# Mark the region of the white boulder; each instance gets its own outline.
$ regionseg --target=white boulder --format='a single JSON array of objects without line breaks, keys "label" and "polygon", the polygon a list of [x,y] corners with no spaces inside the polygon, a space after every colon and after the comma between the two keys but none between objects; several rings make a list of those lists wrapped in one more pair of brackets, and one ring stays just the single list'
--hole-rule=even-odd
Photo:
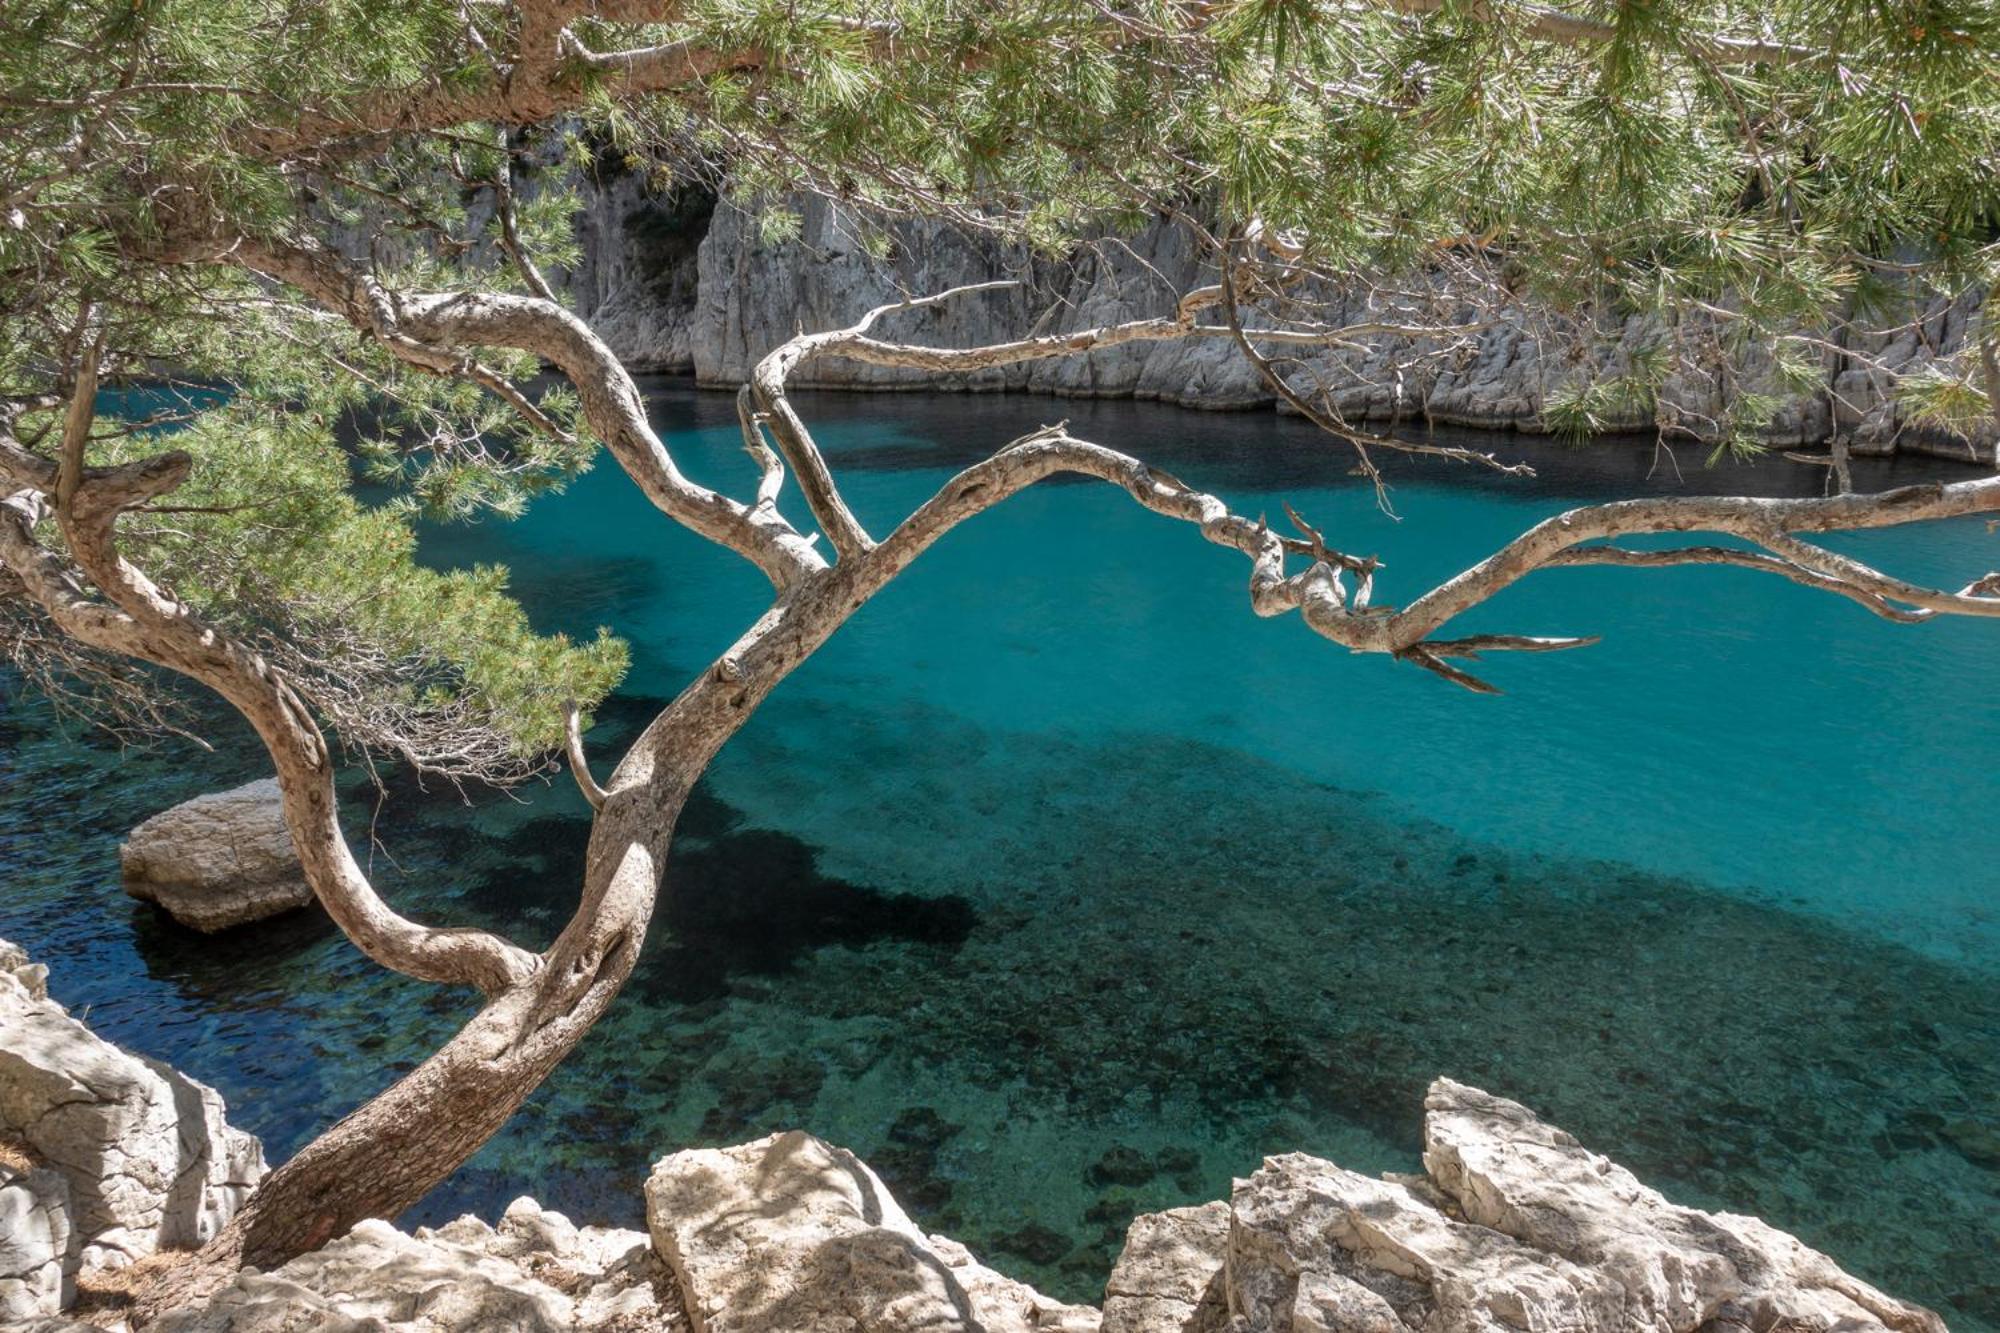
[{"label": "white boulder", "polygon": [[922,1234],[871,1170],[854,1155],[799,1130],[731,1148],[680,1152],[658,1162],[646,1186],[647,1215],[655,1246],[679,1280],[694,1333],[1033,1333],[1037,1330],[1096,1333],[1099,1311],[1056,1302],[979,1264],[961,1244]]},{"label": "white boulder", "polygon": [[1228,1324],[1228,1300],[1222,1276],[1232,1220],[1230,1203],[1220,1201],[1140,1216],[1131,1223],[1124,1246],[1106,1286],[1101,1333],[1220,1333]]},{"label": "white boulder", "polygon": [[74,1297],[75,1246],[70,1214],[68,1181],[58,1173],[19,1161],[0,1160],[0,1327],[33,1317],[55,1315]]},{"label": "white boulder", "polygon": [[200,796],[149,818],[135,828],[120,849],[126,892],[135,898],[156,903],[182,924],[208,933],[304,907],[313,900],[284,820],[279,784],[272,777],[227,791]]},{"label": "white boulder", "polygon": [[1572,1136],[1543,1122],[1520,1104],[1441,1078],[1433,1084],[1426,1099],[1425,1166],[1441,1191],[1470,1223],[1488,1227],[1608,1276],[1628,1295],[1628,1327],[1679,1331],[1711,1323],[1802,1330],[1906,1329],[1907,1333],[1946,1333],[1938,1315],[1886,1295],[1844,1272],[1831,1259],[1754,1217],[1707,1212],[1673,1204],[1620,1166],[1582,1147]]},{"label": "white boulder", "polygon": [[1371,1178],[1301,1154],[1274,1157],[1235,1186],[1230,1202],[1136,1218],[1107,1290],[1104,1333],[1728,1333],[1778,1329],[1793,1333],[1946,1333],[1936,1314],[1884,1295],[1787,1234],[1754,1219],[1679,1207],[1518,1104],[1441,1078],[1428,1091],[1425,1131],[1427,1179]]},{"label": "white boulder", "polygon": [[[266,1169],[258,1139],[227,1125],[222,1097],[212,1089],[160,1063],[130,1054],[93,1034],[46,994],[44,968],[28,962],[16,947],[0,942],[0,1135],[24,1150],[34,1167],[61,1175],[68,1193],[65,1277],[82,1267],[118,1267],[162,1248],[197,1246],[216,1235]],[[29,1231],[0,1230],[0,1254],[17,1239],[54,1225],[50,1191],[30,1184],[39,1172],[17,1173],[7,1189],[27,1192],[42,1202],[34,1208],[18,1197],[7,1215]]]}]

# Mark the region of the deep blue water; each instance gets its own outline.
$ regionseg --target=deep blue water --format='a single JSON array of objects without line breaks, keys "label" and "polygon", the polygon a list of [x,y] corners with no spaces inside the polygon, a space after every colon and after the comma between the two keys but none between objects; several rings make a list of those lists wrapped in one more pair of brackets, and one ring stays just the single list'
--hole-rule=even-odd
[{"label": "deep blue water", "polygon": [[[1100,484],[1047,485],[954,532],[789,681],[725,752],[688,816],[647,957],[616,1009],[498,1141],[420,1210],[427,1220],[531,1190],[580,1216],[634,1222],[645,1166],[670,1149],[802,1125],[862,1152],[924,1220],[1044,1287],[1094,1300],[1131,1212],[1220,1196],[1266,1152],[1307,1148],[1365,1170],[1414,1168],[1424,1083],[1443,1073],[1521,1098],[1684,1201],[1762,1213],[1891,1290],[1938,1305],[1957,1329],[2000,1327],[2000,828],[1990,814],[2000,771],[2000,625],[1956,622],[1899,628],[1840,600],[1737,570],[1563,571],[1534,576],[1465,620],[1465,630],[1603,634],[1595,649],[1485,663],[1505,697],[1485,699],[1248,612],[1245,562]],[[258,770],[255,754],[224,724],[219,751],[124,754],[60,730],[23,700],[0,712],[0,931],[52,963],[52,989],[108,1034],[215,1082],[277,1157],[412,1063],[467,1012],[467,999],[382,974],[310,916],[213,941],[183,933],[118,893],[115,841],[139,816]],[[1274,518],[1287,498],[1341,546],[1383,556],[1378,600],[1405,601],[1537,519],[1582,499],[1723,488],[1782,493],[1812,480],[1792,464],[1710,473],[1617,443],[1576,451],[1500,438],[1543,468],[1533,483],[1417,464],[1397,469],[1393,522],[1334,447],[1295,422],[1116,403],[916,396],[819,397],[807,406],[859,513],[879,534],[962,464],[1053,416]],[[519,522],[431,534],[434,561],[503,560],[544,628],[612,627],[634,643],[635,670],[589,740],[599,759],[757,614],[765,587],[741,561],[667,524],[608,463]],[[586,822],[565,784],[474,802],[401,783],[378,809],[355,788],[353,833],[400,904],[544,943],[571,909]],[[1954,585],[2000,565],[2000,536],[1965,521],[1835,540],[1908,576]],[[727,399],[660,384],[657,414],[691,473],[742,493],[753,483]],[[1869,464],[1866,487],[1966,473],[1947,464]]]}]

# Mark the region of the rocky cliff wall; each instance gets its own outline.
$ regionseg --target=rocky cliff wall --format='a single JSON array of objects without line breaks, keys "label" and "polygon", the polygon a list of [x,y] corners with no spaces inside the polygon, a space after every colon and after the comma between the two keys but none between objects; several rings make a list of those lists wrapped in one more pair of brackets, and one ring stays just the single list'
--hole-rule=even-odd
[{"label": "rocky cliff wall", "polygon": [[[1003,341],[1032,332],[1061,332],[1167,313],[1175,292],[1207,281],[1188,231],[1160,221],[1063,266],[1033,261],[1024,253],[927,221],[895,223],[887,256],[865,244],[850,214],[822,198],[791,202],[800,224],[786,240],[767,240],[760,216],[687,186],[665,197],[648,193],[632,175],[589,186],[578,224],[586,258],[570,281],[579,309],[633,367],[693,374],[701,384],[735,387],[763,353],[797,331],[837,327],[904,292],[923,293],[1002,277],[1023,279],[1022,287],[899,318],[895,336],[962,345]],[[1548,393],[1578,371],[1573,351],[1534,332],[1547,323],[1523,316],[1496,320],[1447,357],[1413,358],[1408,341],[1379,338],[1305,357],[1294,373],[1299,381],[1329,383],[1348,418],[1541,432]],[[855,389],[1021,390],[1071,396],[1130,396],[1207,409],[1269,408],[1276,400],[1226,339],[1126,345],[1081,356],[954,377],[832,360],[813,365],[798,385]],[[1886,394],[1891,372],[1912,372],[1960,348],[1980,303],[1971,296],[1929,305],[1915,326],[1890,338],[1861,339],[1850,353],[1823,351],[1824,390],[1788,399],[1767,433],[1772,445],[1815,446],[1843,436],[1857,453],[1923,452],[1993,463],[1997,431],[1986,430],[1969,440],[1910,425]],[[1745,377],[1677,381],[1663,397],[1682,412],[1713,418],[1741,385],[1760,386],[1754,358]],[[1595,338],[1590,353],[1601,369],[1614,368],[1654,332],[1636,318]],[[1372,316],[1359,296],[1335,298],[1336,317],[1362,320]]]}]

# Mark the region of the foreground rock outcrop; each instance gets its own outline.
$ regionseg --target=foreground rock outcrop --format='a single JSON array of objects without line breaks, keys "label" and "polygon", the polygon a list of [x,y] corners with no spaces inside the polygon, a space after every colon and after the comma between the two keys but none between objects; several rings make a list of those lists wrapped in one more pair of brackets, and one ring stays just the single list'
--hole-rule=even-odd
[{"label": "foreground rock outcrop", "polygon": [[245,1272],[198,1308],[171,1312],[155,1325],[160,1333],[302,1333],[332,1329],[427,1333],[666,1333],[686,1329],[677,1294],[642,1232],[575,1226],[564,1216],[523,1197],[510,1205],[495,1228],[469,1215],[440,1228],[404,1233],[384,1221],[365,1221],[340,1238],[267,1274]]},{"label": "foreground rock outcrop", "polygon": [[1109,1284],[1103,1333],[1501,1333],[1513,1330],[1620,1333],[1723,1333],[1736,1329],[1796,1333],[1945,1333],[1938,1315],[1880,1293],[1792,1237],[1757,1220],[1678,1206],[1517,1104],[1441,1078],[1426,1099],[1425,1179],[1375,1179],[1299,1153],[1275,1157],[1235,1187],[1225,1215],[1219,1204],[1139,1218]]},{"label": "foreground rock outcrop", "polygon": [[[1135,1218],[1099,1308],[1061,1303],[980,1263],[958,1242],[921,1231],[870,1168],[851,1153],[797,1130],[730,1148],[681,1151],[658,1162],[644,1188],[649,1232],[579,1226],[523,1197],[493,1227],[473,1217],[411,1234],[373,1220],[267,1274],[247,1269],[202,1302],[162,1316],[160,1333],[293,1333],[329,1329],[422,1333],[1340,1333],[1946,1333],[1938,1315],[1880,1292],[1793,1237],[1756,1219],[1681,1207],[1517,1103],[1439,1078],[1425,1098],[1423,1177],[1370,1177],[1302,1153],[1270,1157],[1224,1200]],[[163,1248],[194,1248],[216,1233],[264,1171],[258,1141],[227,1126],[214,1090],[97,1039],[46,996],[46,971],[0,940],[0,1325],[58,1333],[85,1328],[58,1317],[74,1298],[78,1268],[120,1267]]]},{"label": "foreground rock outcrop", "polygon": [[647,1217],[655,1246],[679,1281],[693,1333],[857,1333],[861,1330],[925,1330],[929,1333],[1096,1333],[1100,1316],[1093,1308],[1063,1305],[978,1263],[963,1246],[942,1236],[925,1236],[871,1170],[851,1153],[794,1130],[732,1148],[681,1152],[659,1162],[646,1186]]},{"label": "foreground rock outcrop", "polygon": [[228,1126],[220,1094],[164,1065],[131,1054],[95,1036],[46,993],[46,968],[30,962],[19,948],[0,940],[0,1145],[0,1320],[52,1313],[70,1299],[79,1268],[117,1268],[162,1249],[200,1245],[219,1231],[265,1171],[261,1145],[254,1137]]},{"label": "foreground rock outcrop", "polygon": [[195,798],[152,817],[135,827],[120,850],[126,892],[135,898],[156,903],[179,922],[202,932],[213,932],[304,907],[313,901],[284,819],[278,783],[274,778]]}]

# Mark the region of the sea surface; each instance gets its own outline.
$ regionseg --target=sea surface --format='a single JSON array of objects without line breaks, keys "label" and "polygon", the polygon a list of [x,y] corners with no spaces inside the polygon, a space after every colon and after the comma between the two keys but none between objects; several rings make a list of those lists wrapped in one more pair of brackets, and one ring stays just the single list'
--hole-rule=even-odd
[{"label": "sea surface", "polygon": [[[1478,664],[1505,695],[1478,698],[1404,663],[1347,654],[1290,617],[1259,621],[1246,605],[1247,562],[1095,482],[1043,485],[953,532],[781,688],[722,755],[685,817],[645,959],[616,1007],[499,1138],[413,1215],[431,1222],[530,1192],[581,1219],[640,1225],[639,1181],[660,1155],[800,1125],[863,1154],[922,1222],[1053,1293],[1094,1301],[1133,1213],[1220,1197],[1266,1153],[1302,1148],[1367,1171],[1416,1169],[1424,1086],[1442,1074],[1520,1099],[1684,1202],[1762,1214],[1890,1291],[1935,1305],[1959,1331],[2000,1328],[2000,623],[1889,624],[1840,599],[1741,570],[1568,570],[1537,574],[1464,619],[1464,631],[1603,635],[1596,648]],[[214,749],[118,750],[9,688],[0,698],[0,933],[51,964],[51,990],[102,1033],[212,1082],[276,1160],[417,1061],[470,1012],[470,999],[369,965],[314,913],[211,939],[185,932],[119,892],[116,842],[143,815],[263,771],[240,726],[213,721]],[[962,465],[1054,417],[1282,524],[1287,500],[1342,548],[1381,556],[1377,601],[1402,602],[1564,506],[1633,494],[1810,493],[1819,479],[1794,463],[1714,470],[1625,441],[1574,449],[1502,435],[1476,441],[1541,469],[1532,481],[1428,463],[1392,467],[1391,518],[1340,447],[1293,421],[1124,403],[928,395],[816,396],[802,400],[858,513],[879,535]],[[587,740],[603,774],[631,732],[754,619],[768,592],[747,564],[666,522],[609,461],[520,520],[429,533],[428,560],[503,562],[541,627],[626,635],[635,667]],[[386,800],[351,782],[350,833],[397,904],[430,920],[487,924],[540,948],[573,908],[588,820],[567,778],[500,797],[392,778]],[[1905,576],[1954,587],[2000,565],[2000,536],[1974,520],[1830,539]],[[755,484],[726,396],[651,384],[657,419],[691,474],[743,494]],[[1913,459],[1858,468],[1866,489],[1973,473]]]}]

